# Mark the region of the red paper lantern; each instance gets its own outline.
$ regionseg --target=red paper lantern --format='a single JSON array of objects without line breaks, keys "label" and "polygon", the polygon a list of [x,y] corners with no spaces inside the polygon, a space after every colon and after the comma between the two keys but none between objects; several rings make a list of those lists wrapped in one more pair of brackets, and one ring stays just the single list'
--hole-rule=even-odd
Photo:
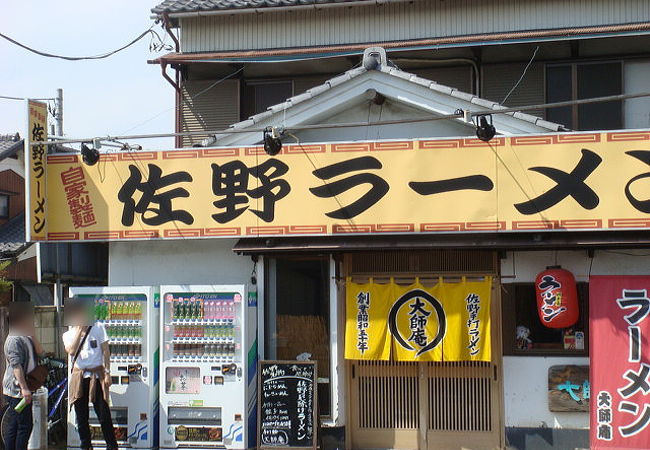
[{"label": "red paper lantern", "polygon": [[535,283],[538,314],[543,325],[550,328],[567,328],[572,326],[577,322],[579,314],[577,290],[575,278],[572,273],[558,266],[551,266],[537,275]]}]

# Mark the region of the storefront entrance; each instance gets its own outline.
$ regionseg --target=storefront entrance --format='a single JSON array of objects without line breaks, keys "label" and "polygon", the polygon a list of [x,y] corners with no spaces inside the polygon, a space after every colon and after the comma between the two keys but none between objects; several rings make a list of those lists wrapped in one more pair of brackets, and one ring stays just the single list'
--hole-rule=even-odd
[{"label": "storefront entrance", "polygon": [[[434,362],[348,361],[347,373],[348,399],[348,436],[349,448],[449,449],[494,449],[503,447],[500,310],[499,283],[495,280],[493,287],[491,315],[492,327],[492,361]],[[491,252],[440,251],[436,252],[393,252],[377,254],[354,254],[347,257],[344,265],[347,275],[361,279],[365,277],[394,277],[408,282],[409,277],[425,278],[492,275],[497,276],[497,256]]]}]

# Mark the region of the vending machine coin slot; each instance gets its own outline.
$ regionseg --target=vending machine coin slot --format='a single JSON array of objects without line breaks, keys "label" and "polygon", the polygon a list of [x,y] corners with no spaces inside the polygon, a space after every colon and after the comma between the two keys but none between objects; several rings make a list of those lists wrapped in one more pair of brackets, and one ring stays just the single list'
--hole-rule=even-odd
[{"label": "vending machine coin slot", "polygon": [[127,371],[129,375],[141,375],[142,373],[142,365],[140,364],[137,364],[133,365],[129,365]]}]

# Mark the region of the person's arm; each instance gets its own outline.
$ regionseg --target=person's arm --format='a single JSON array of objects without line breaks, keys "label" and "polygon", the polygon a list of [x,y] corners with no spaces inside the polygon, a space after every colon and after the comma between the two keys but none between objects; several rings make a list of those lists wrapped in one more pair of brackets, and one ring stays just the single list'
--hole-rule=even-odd
[{"label": "person's arm", "polygon": [[21,389],[21,396],[25,399],[27,404],[30,404],[32,400],[32,393],[28,387],[25,376],[22,366],[13,368],[13,373]]},{"label": "person's arm", "polygon": [[67,353],[72,356],[75,354],[80,343],[82,336],[82,327],[78,326],[71,329],[74,333],[73,338],[69,339],[64,339],[64,347]]},{"label": "person's arm", "polygon": [[112,383],[110,372],[110,363],[111,365],[110,356],[110,352],[109,339],[104,326],[100,324],[97,329],[99,333],[99,338],[101,346],[103,359],[103,363],[105,371],[105,383],[107,387],[110,387]]},{"label": "person's arm", "polygon": [[25,362],[25,356],[23,351],[19,347],[19,339],[13,338],[8,344],[6,348],[6,357],[8,365],[12,368],[13,374],[21,390],[21,394],[28,404],[31,403],[32,398],[32,394],[27,385],[23,365]]},{"label": "person's arm", "polygon": [[106,341],[101,344],[103,359],[104,363],[103,363],[105,371],[105,382],[106,386],[110,387],[112,383],[110,372],[110,350],[109,343],[110,342]]}]

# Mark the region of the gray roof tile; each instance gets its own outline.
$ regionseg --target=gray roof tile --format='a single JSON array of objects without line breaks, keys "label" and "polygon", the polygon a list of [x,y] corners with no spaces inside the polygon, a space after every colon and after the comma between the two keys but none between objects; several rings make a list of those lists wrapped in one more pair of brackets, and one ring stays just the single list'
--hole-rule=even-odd
[{"label": "gray roof tile", "polygon": [[0,135],[0,161],[6,158],[15,154],[22,149],[23,145],[23,138],[22,140],[17,132],[15,135]]},{"label": "gray roof tile", "polygon": [[23,212],[10,220],[0,227],[0,254],[14,253],[25,245],[25,217]]},{"label": "gray roof tile", "polygon": [[430,83],[432,84],[428,87],[432,90],[443,94],[449,95],[453,95],[452,94],[454,90],[450,87],[437,83]]},{"label": "gray roof tile", "polygon": [[499,106],[497,103],[474,96],[471,101],[471,103],[478,105],[487,109],[495,109],[494,106]]},{"label": "gray roof tile", "polygon": [[466,93],[455,89],[451,91],[451,95],[462,100],[469,102],[471,102],[472,98],[475,97],[473,94]]},{"label": "gray roof tile", "polygon": [[565,127],[559,124],[550,122],[540,118],[537,118],[535,124],[538,126],[555,130],[556,131],[560,131],[565,130]]}]

